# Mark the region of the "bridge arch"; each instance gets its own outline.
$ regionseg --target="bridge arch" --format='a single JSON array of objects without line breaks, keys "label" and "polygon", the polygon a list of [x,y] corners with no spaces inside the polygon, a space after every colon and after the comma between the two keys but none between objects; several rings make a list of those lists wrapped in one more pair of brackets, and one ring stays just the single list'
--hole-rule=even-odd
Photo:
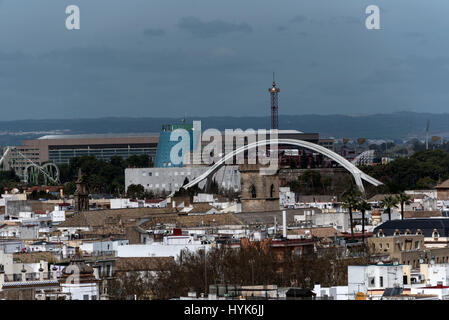
[{"label": "bridge arch", "polygon": [[338,154],[324,147],[317,144],[302,140],[294,139],[268,139],[255,142],[241,147],[225,155],[218,161],[202,174],[181,188],[187,189],[195,185],[205,179],[209,176],[214,174],[227,160],[231,159],[236,155],[247,150],[271,144],[277,144],[292,145],[301,147],[312,150],[326,156],[339,164],[352,174],[355,180],[356,184],[360,191],[364,193],[364,188],[362,180],[364,180],[373,185],[378,186],[383,183],[366,174],[346,159]]}]

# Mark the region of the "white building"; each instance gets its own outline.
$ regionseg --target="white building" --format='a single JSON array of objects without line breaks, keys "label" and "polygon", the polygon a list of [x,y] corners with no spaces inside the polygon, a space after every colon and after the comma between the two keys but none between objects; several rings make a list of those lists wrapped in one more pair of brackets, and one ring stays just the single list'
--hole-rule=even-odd
[{"label": "white building", "polygon": [[285,208],[294,207],[295,203],[295,193],[290,191],[290,187],[280,187],[279,190],[279,203],[281,208]]},{"label": "white building", "polygon": [[356,293],[361,292],[373,299],[379,299],[382,295],[385,288],[403,287],[403,265],[381,264],[377,265],[348,266],[348,294],[350,299],[354,299]]},{"label": "white building", "polygon": [[119,246],[122,246],[129,245],[129,240],[110,240],[106,241],[83,241],[83,243],[79,246],[80,250],[89,254],[98,254],[116,251]]},{"label": "white building", "polygon": [[98,281],[94,275],[94,271],[93,268],[85,264],[83,260],[78,258],[74,258],[71,262],[62,272],[62,281],[60,282],[61,292],[67,294],[71,300],[98,300],[99,296],[99,290]]},{"label": "white building", "polygon": [[63,206],[58,205],[56,206],[55,206],[53,211],[50,214],[51,220],[52,218],[52,223],[57,224],[58,224],[65,221],[65,211]]},{"label": "white building", "polygon": [[210,244],[201,244],[201,241],[197,240],[192,236],[181,236],[165,236],[163,242],[152,242],[148,244],[126,245],[117,247],[117,257],[178,257],[182,250],[196,251],[202,249],[210,250],[211,246]]},{"label": "white building", "polygon": [[[125,184],[126,190],[131,184],[142,185],[146,191],[151,191],[156,194],[158,194],[164,191],[170,193],[179,190],[182,186],[186,178],[191,181],[202,174],[210,168],[208,166],[190,167],[184,167],[145,168],[125,168]],[[216,172],[212,178],[214,180],[218,183],[219,188],[235,190],[236,192],[240,190],[240,173],[237,165],[225,165]],[[204,180],[197,185],[201,188],[205,186],[206,180]]]},{"label": "white building", "polygon": [[326,298],[334,300],[349,300],[348,290],[348,286],[343,286],[323,287],[322,288],[320,284],[315,284],[313,290],[311,290],[316,294],[316,298],[317,298],[321,299]]},{"label": "white building", "polygon": [[421,268],[423,273],[424,272],[427,267],[427,279],[426,284],[432,286],[442,285],[445,286],[449,286],[449,263],[445,263],[447,264],[421,264]]}]

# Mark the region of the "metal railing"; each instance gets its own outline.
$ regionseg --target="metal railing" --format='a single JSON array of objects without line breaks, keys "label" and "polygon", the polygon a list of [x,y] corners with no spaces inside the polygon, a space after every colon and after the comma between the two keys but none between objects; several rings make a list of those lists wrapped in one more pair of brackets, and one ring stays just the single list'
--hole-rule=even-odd
[{"label": "metal railing", "polygon": [[19,273],[13,274],[5,274],[4,277],[4,281],[7,282],[15,282],[34,281],[38,281],[49,280],[53,279],[54,273],[55,272],[43,272],[41,277],[41,274],[37,272],[31,272],[33,273],[17,274]]}]

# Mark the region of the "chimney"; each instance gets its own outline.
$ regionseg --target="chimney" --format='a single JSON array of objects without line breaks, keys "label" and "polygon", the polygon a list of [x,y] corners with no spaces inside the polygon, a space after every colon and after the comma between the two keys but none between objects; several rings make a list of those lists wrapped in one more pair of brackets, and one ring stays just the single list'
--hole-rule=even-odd
[{"label": "chimney", "polygon": [[286,238],[287,238],[287,222],[286,211],[284,210],[282,211],[283,225],[283,237]]},{"label": "chimney", "polygon": [[172,208],[176,208],[176,201],[174,200],[172,200]]}]

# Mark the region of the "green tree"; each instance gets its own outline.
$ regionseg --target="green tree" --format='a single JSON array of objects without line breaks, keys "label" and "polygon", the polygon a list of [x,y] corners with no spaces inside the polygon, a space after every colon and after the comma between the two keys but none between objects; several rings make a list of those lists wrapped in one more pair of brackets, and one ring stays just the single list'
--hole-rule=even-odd
[{"label": "green tree", "polygon": [[353,185],[343,193],[342,198],[343,204],[343,208],[347,208],[349,213],[350,221],[351,233],[351,237],[352,241],[354,239],[353,222],[353,211],[357,206],[359,202],[359,200],[361,196],[361,191],[357,190]]},{"label": "green tree", "polygon": [[388,215],[390,221],[391,219],[391,209],[393,208],[397,208],[398,200],[395,196],[390,195],[386,195],[383,200],[381,200],[379,204],[381,208],[386,208]]},{"label": "green tree", "polygon": [[365,215],[366,211],[371,210],[371,204],[369,203],[364,199],[360,198],[356,204],[355,207],[355,209],[360,211],[362,215],[362,238],[363,244],[365,241]]},{"label": "green tree", "polygon": [[137,184],[132,184],[128,186],[127,192],[127,196],[131,198],[143,199],[145,191],[143,186],[141,184],[135,185]]},{"label": "green tree", "polygon": [[404,217],[404,205],[409,205],[410,203],[411,197],[403,192],[400,192],[397,197],[397,201],[400,203],[401,213],[401,218],[403,221]]}]

